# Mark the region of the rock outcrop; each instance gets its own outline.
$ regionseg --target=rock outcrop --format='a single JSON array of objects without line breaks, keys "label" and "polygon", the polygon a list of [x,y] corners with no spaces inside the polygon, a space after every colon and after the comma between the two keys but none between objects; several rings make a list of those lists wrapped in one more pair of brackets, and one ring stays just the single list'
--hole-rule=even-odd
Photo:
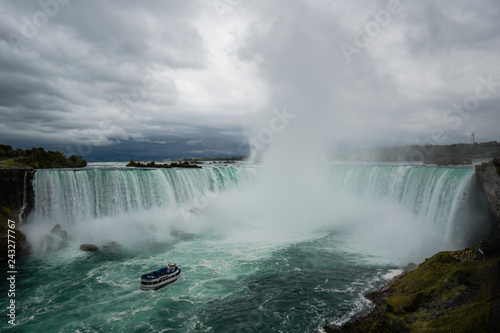
[{"label": "rock outcrop", "polygon": [[324,328],[326,332],[465,332],[500,332],[500,327],[496,319],[497,290],[500,280],[500,259],[498,255],[483,259],[477,259],[482,257],[483,249],[479,246],[470,249],[452,252],[441,252],[428,259],[416,269],[402,275],[394,280],[380,291],[370,293],[365,296],[374,302],[375,308],[367,316],[361,317],[340,327],[328,326]]},{"label": "rock outcrop", "polygon": [[103,249],[109,250],[113,251],[118,250],[121,248],[121,245],[113,241],[110,242],[102,246]]},{"label": "rock outcrop", "polygon": [[71,240],[71,239],[68,235],[67,231],[63,229],[62,228],[60,224],[56,224],[51,230],[50,232],[51,234],[56,235],[60,237],[62,241],[66,241],[67,242]]},{"label": "rock outcrop", "polygon": [[20,222],[26,218],[34,206],[34,195],[32,183],[35,171],[32,169],[0,169],[0,214],[2,218],[8,218]]},{"label": "rock outcrop", "polygon": [[67,231],[63,229],[59,224],[56,224],[51,230],[50,232],[45,234],[42,238],[38,250],[42,253],[47,253],[64,249],[68,247],[71,239],[68,235]]},{"label": "rock outcrop", "polygon": [[[9,219],[15,221],[16,251],[16,256],[28,255],[31,251],[31,247],[23,233],[18,228],[31,211],[34,205],[34,196],[32,182],[35,170],[29,169],[0,169],[0,245],[2,249],[7,249],[7,234],[9,229],[8,224]],[[4,258],[8,252],[3,250],[0,253],[0,258]]]},{"label": "rock outcrop", "polygon": [[81,244],[80,246],[80,250],[82,251],[93,252],[98,251],[98,246],[93,244]]},{"label": "rock outcrop", "polygon": [[476,174],[480,184],[484,191],[491,208],[491,210],[497,221],[496,227],[493,233],[492,238],[500,240],[500,158],[497,158],[485,163],[476,166]]}]

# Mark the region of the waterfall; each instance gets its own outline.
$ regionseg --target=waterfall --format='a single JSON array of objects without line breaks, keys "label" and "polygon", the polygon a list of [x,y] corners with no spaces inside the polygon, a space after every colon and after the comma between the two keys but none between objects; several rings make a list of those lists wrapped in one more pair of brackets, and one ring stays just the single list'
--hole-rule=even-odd
[{"label": "waterfall", "polygon": [[473,238],[482,233],[489,223],[488,207],[476,184],[475,173],[474,169],[413,166],[335,166],[331,175],[331,186],[342,192],[376,201],[390,201],[405,207],[418,217],[431,221],[436,229],[445,239],[458,238],[466,239],[474,234]]},{"label": "waterfall", "polygon": [[27,205],[27,201],[28,183],[28,172],[25,172],[23,180],[23,203],[18,216],[20,223],[23,223],[24,219],[24,216]]},{"label": "waterfall", "polygon": [[[287,198],[295,198],[302,189],[294,185],[277,193],[268,186],[263,188],[266,193],[254,193],[253,197],[230,198],[224,197],[225,201],[218,201],[217,209],[222,213],[231,210],[241,215],[231,220],[244,219],[256,212],[266,213],[265,207],[253,207],[247,203],[261,204],[263,195],[281,196],[286,199],[266,204],[275,207],[269,216],[259,216],[272,224],[276,224],[275,229],[296,227],[286,223],[297,220],[300,225],[307,219],[310,228],[320,227],[314,219],[327,221],[334,229],[339,220],[334,214],[356,215],[358,209],[371,209],[357,202],[358,198],[377,210],[377,221],[397,220],[395,208],[402,207],[411,217],[411,221],[402,216],[403,222],[414,224],[424,220],[427,226],[419,226],[431,230],[441,239],[458,244],[466,244],[472,240],[477,240],[487,233],[490,221],[487,215],[488,207],[476,186],[474,169],[465,168],[446,168],[415,166],[335,165],[330,168],[328,187],[332,194],[320,192],[316,197],[299,195],[300,201],[287,202]],[[67,227],[79,225],[98,219],[157,210],[167,211],[171,214],[180,214],[186,222],[200,207],[200,202],[209,201],[220,192],[232,189],[240,190],[246,186],[258,183],[259,167],[205,167],[201,169],[108,169],[91,168],[80,170],[37,170],[34,179],[35,207],[30,217],[31,221],[44,221],[53,225],[57,223]],[[363,223],[373,223],[367,214],[356,218]],[[317,205],[311,205],[303,200],[322,202]],[[334,207],[328,207],[330,200],[337,200]],[[283,191],[296,193],[281,195]],[[212,219],[221,219],[216,214]]]},{"label": "waterfall", "polygon": [[100,169],[68,170],[40,170],[36,172],[34,180],[35,204],[33,215],[36,221],[42,219],[71,225],[79,221],[134,212],[144,211],[156,208],[178,208],[184,205],[192,204],[201,198],[230,188],[251,184],[255,178],[255,170],[250,168],[228,168],[206,167],[202,169],[120,169],[104,170]]}]

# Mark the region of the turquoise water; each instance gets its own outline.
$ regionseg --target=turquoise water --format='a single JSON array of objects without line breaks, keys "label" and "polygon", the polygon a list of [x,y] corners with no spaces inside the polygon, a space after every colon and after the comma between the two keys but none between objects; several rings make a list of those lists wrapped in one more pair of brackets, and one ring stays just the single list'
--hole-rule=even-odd
[{"label": "turquoise water", "polygon": [[[320,326],[367,309],[368,303],[361,298],[364,293],[379,286],[390,265],[373,262],[374,258],[344,251],[340,240],[333,234],[315,240],[287,246],[262,255],[242,253],[227,246],[215,245],[221,241],[217,237],[182,235],[167,243],[150,244],[149,251],[128,249],[115,252],[102,251],[90,254],[73,251],[44,257],[25,260],[20,263],[17,301],[22,307],[18,309],[17,332],[209,332],[316,331]],[[157,291],[147,292],[139,290],[138,275],[168,261],[167,257],[175,259],[182,269],[182,277],[175,283]]]},{"label": "turquoise water", "polygon": [[[24,229],[34,246],[36,255],[18,261],[16,281],[17,326],[11,327],[3,319],[0,331],[6,332],[319,332],[322,325],[341,324],[370,309],[370,304],[362,295],[378,288],[387,281],[392,270],[398,269],[410,259],[422,259],[436,250],[462,246],[465,241],[462,222],[457,225],[447,217],[461,215],[463,211],[480,210],[475,199],[474,174],[472,169],[437,168],[397,166],[334,166],[330,171],[331,196],[322,193],[315,211],[302,216],[300,207],[277,207],[284,211],[284,222],[274,217],[275,207],[265,194],[258,190],[259,166],[207,167],[201,170],[127,170],[98,167],[80,171],[50,170],[37,172],[35,181],[36,207]],[[177,282],[156,291],[140,291],[139,275],[166,265],[170,260],[182,268],[182,276]],[[47,244],[46,233],[58,222],[72,238],[67,249],[56,251]],[[117,249],[86,253],[79,250],[79,244],[88,242],[101,245],[116,240],[121,246]],[[428,242],[413,241],[423,234]],[[0,305],[5,309],[9,300],[2,299]],[[300,216],[299,223],[295,223],[294,216]]]}]

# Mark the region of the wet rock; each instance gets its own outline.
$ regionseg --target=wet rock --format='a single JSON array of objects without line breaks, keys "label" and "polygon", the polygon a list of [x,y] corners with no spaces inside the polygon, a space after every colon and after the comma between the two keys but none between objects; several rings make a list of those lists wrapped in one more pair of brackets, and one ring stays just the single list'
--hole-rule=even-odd
[{"label": "wet rock", "polygon": [[97,246],[93,244],[81,244],[80,246],[80,250],[82,251],[93,252],[98,251],[98,246]]},{"label": "wet rock", "polygon": [[50,231],[50,233],[54,234],[58,234],[62,229],[63,228],[59,225],[61,224],[56,224]]},{"label": "wet rock", "polygon": [[326,333],[342,333],[343,331],[340,327],[332,326],[324,326],[323,329],[324,329]]},{"label": "wet rock", "polygon": [[59,236],[63,241],[70,241],[71,239],[68,235],[67,231],[63,229],[62,228],[60,224],[56,224],[51,230],[50,232],[51,234]]},{"label": "wet rock", "polygon": [[497,158],[485,163],[480,164],[475,167],[476,175],[480,185],[483,189],[487,199],[490,205],[491,211],[495,217],[497,222],[495,230],[493,232],[492,238],[496,239],[500,239],[500,158]]},{"label": "wet rock", "polygon": [[58,236],[50,233],[46,233],[43,237],[40,243],[39,250],[43,253],[47,253],[56,251],[61,250],[69,246],[68,242],[63,240]]},{"label": "wet rock", "polygon": [[113,241],[111,242],[110,242],[102,246],[103,249],[113,250],[117,250],[117,249],[121,248],[121,245]]},{"label": "wet rock", "polygon": [[410,272],[418,268],[419,266],[419,265],[414,263],[410,263],[404,268],[404,272]]},{"label": "wet rock", "polygon": [[57,250],[61,250],[66,248],[69,247],[69,243],[66,241],[60,241]]}]

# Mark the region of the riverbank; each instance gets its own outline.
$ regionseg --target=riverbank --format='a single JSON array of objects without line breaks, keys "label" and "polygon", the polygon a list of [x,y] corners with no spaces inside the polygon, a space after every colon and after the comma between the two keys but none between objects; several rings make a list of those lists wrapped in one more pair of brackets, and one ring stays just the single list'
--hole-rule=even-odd
[{"label": "riverbank", "polygon": [[451,252],[440,252],[419,265],[417,269],[399,276],[379,291],[370,293],[365,296],[374,302],[375,308],[367,315],[345,324],[341,327],[325,326],[325,332],[462,332],[498,332],[500,328],[498,320],[498,313],[500,278],[500,248],[491,244],[485,244],[473,248]]},{"label": "riverbank", "polygon": [[339,327],[325,325],[324,330],[329,333],[354,332],[450,332],[458,333],[479,332],[500,332],[500,158],[476,166],[477,178],[490,204],[491,211],[495,217],[497,223],[488,240],[473,247],[458,251],[437,253],[420,264],[418,268],[410,272],[404,273],[378,291],[367,294],[366,297],[374,302],[375,307],[368,315],[358,318]]}]

